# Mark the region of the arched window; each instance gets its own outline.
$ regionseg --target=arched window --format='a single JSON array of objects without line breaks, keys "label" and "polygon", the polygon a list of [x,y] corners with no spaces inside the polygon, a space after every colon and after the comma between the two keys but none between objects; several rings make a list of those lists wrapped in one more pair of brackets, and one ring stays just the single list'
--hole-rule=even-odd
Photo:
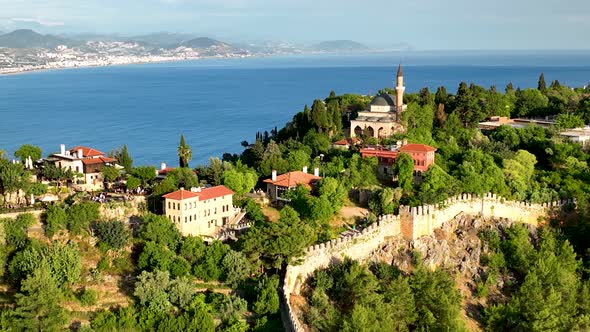
[{"label": "arched window", "polygon": [[362,135],[363,131],[361,127],[360,126],[356,126],[354,129],[355,136],[360,137]]}]

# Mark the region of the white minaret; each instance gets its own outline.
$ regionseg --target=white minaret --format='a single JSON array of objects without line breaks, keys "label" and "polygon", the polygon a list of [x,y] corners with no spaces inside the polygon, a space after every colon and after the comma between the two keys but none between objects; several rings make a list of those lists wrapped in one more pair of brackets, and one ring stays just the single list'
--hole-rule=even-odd
[{"label": "white minaret", "polygon": [[405,89],[405,87],[403,83],[403,73],[401,64],[399,64],[397,74],[397,80],[395,90],[396,88],[396,101],[397,111],[399,112],[403,111],[403,96]]}]

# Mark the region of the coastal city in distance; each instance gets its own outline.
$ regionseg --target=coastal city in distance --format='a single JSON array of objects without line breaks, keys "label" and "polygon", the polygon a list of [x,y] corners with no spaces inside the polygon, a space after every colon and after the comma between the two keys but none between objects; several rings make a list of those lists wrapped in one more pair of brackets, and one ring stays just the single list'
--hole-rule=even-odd
[{"label": "coastal city in distance", "polygon": [[[240,58],[256,56],[350,52],[365,52],[376,51],[363,44],[349,40],[331,40],[309,45],[272,41],[232,44],[206,37],[196,37],[186,34],[160,33],[138,36],[124,37],[93,35],[76,35],[68,37],[41,34],[29,29],[21,29],[0,35],[0,74],[7,74],[38,70],[145,63],[203,59],[204,58]],[[401,44],[394,46],[394,50],[408,49],[410,45]]]}]

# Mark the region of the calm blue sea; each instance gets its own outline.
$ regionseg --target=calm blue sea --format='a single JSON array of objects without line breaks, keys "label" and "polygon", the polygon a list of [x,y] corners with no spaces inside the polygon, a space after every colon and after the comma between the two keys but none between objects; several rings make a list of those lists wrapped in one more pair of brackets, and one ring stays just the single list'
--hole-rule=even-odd
[{"label": "calm blue sea", "polygon": [[325,98],[333,88],[337,93],[374,93],[383,87],[392,86],[398,62],[403,62],[407,91],[414,92],[425,86],[432,88],[443,85],[454,92],[461,81],[473,82],[487,87],[496,84],[500,90],[511,80],[515,86],[536,87],[538,75],[543,71],[548,82],[555,79],[571,86],[584,86],[590,81],[590,51],[555,52],[437,52],[395,53],[340,56],[297,56],[262,58],[205,60],[158,64],[136,65],[38,72],[16,75],[0,76],[0,147],[11,155],[23,142],[41,146],[44,154],[59,151],[59,144],[91,146],[106,152],[126,144],[136,164],[158,165],[162,162],[177,165],[176,149],[181,132],[193,150],[193,165],[207,162],[209,156],[220,156],[224,152],[240,153],[242,140],[253,141],[256,131],[280,127],[306,104],[311,104],[315,98]]}]

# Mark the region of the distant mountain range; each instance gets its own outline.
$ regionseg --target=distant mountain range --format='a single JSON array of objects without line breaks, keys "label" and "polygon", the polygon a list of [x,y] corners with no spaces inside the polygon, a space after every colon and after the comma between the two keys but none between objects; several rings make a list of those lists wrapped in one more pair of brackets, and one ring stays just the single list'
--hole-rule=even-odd
[{"label": "distant mountain range", "polygon": [[367,51],[371,48],[363,44],[350,40],[331,40],[329,41],[324,41],[312,46],[311,49],[316,51],[327,52],[356,52]]},{"label": "distant mountain range", "polygon": [[[179,48],[190,48],[205,55],[213,55],[231,52],[247,52],[251,54],[296,53],[315,52],[338,53],[363,52],[375,50],[366,45],[352,40],[333,40],[323,41],[313,45],[299,45],[286,42],[230,43],[210,38],[188,34],[161,32],[143,35],[132,36],[105,35],[88,33],[73,35],[74,34],[63,35],[41,34],[29,29],[20,29],[5,34],[0,32],[0,47],[23,49],[54,48],[59,45],[65,45],[69,47],[79,47],[85,50],[87,42],[122,42],[135,45],[154,54],[158,54],[166,50],[173,50]],[[399,44],[394,49],[400,50],[411,48],[406,44]],[[389,49],[392,47],[384,47],[381,49]]]},{"label": "distant mountain range", "polygon": [[195,36],[190,34],[173,33],[165,32],[160,32],[156,33],[148,34],[146,35],[134,36],[124,39],[128,40],[144,42],[151,45],[159,47],[166,48],[170,47],[174,45],[178,45],[184,42],[195,38]]},{"label": "distant mountain range", "polygon": [[79,46],[89,41],[118,42],[122,42],[135,43],[145,47],[171,49],[183,47],[202,50],[212,48],[227,50],[235,48],[231,44],[206,37],[197,37],[187,34],[163,33],[157,33],[146,35],[127,37],[123,37],[111,35],[85,34],[69,36],[65,36],[43,35],[29,29],[20,29],[6,34],[0,33],[0,47],[13,48],[33,49],[38,48],[54,48],[59,45],[74,46]]},{"label": "distant mountain range", "polygon": [[51,35],[42,35],[31,30],[27,29],[20,29],[6,34],[0,35],[0,47],[15,48],[54,48],[59,45],[71,45],[72,41],[59,37]]}]

